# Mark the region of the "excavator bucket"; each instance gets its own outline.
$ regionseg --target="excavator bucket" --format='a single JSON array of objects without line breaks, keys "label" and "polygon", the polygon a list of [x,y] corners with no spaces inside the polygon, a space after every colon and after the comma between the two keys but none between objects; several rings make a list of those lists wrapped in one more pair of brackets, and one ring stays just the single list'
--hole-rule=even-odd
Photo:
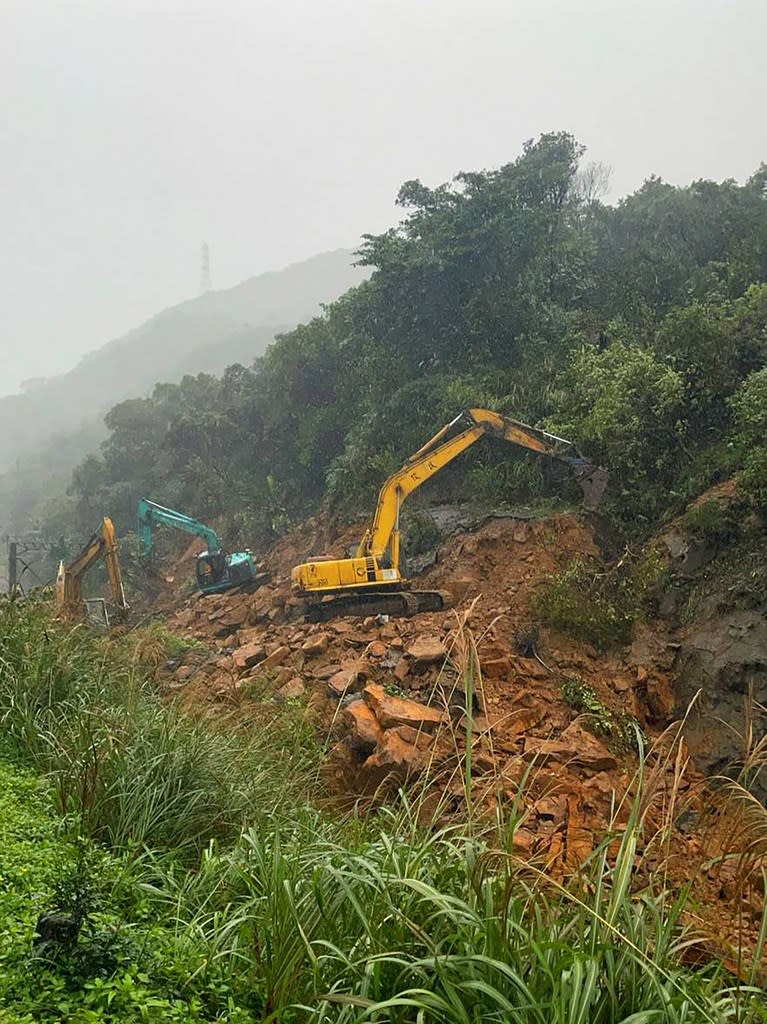
[{"label": "excavator bucket", "polygon": [[586,510],[595,511],[601,503],[608,481],[608,472],[602,468],[584,461],[582,465],[575,467],[575,475],[583,494],[583,505]]}]

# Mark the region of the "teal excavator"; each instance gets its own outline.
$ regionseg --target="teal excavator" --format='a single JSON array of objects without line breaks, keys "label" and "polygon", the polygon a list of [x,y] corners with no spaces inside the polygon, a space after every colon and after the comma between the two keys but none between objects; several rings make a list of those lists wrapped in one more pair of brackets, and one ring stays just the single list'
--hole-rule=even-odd
[{"label": "teal excavator", "polygon": [[185,514],[165,507],[142,497],[138,504],[138,520],[139,552],[141,559],[150,560],[153,551],[155,528],[159,525],[166,525],[200,537],[208,547],[198,555],[196,565],[196,578],[201,592],[207,594],[222,592],[237,587],[252,589],[259,586],[270,575],[265,572],[260,574],[250,551],[226,553],[218,536],[212,528]]}]

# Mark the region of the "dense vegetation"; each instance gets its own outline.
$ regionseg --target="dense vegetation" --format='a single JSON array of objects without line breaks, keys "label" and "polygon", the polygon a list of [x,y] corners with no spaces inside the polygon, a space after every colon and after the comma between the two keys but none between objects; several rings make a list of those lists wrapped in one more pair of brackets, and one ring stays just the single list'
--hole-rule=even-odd
[{"label": "dense vegetation", "polygon": [[[767,170],[763,165],[747,183],[699,181],[680,189],[653,178],[614,207],[599,201],[599,168],[582,164],[583,148],[564,132],[527,143],[520,157],[497,170],[462,174],[435,189],[411,180],[398,193],[406,217],[399,227],[364,239],[359,260],[373,270],[372,278],[327,307],[323,315],[281,337],[253,367],[233,366],[220,378],[203,375],[156,387],[153,397],[122,402],[107,417],[109,435],[101,451],[77,467],[68,503],[57,502],[44,518],[48,535],[82,534],[91,528],[95,509],[110,512],[124,531],[132,527],[136,498],[142,493],[228,525],[231,540],[262,542],[324,500],[366,509],[383,476],[464,405],[485,404],[569,435],[612,472],[611,511],[629,529],[641,531],[719,478],[748,463],[747,480],[756,501],[764,501],[766,472],[759,398],[767,345]],[[443,494],[510,500],[563,491],[541,462],[490,444],[479,446],[438,480]]]},{"label": "dense vegetation", "polygon": [[228,290],[210,292],[157,314],[151,320],[86,356],[69,373],[32,382],[19,394],[0,397],[0,534],[28,534],[38,520],[47,518],[46,499],[57,513],[74,467],[108,435],[102,418],[112,405],[126,398],[149,394],[157,380],[178,381],[189,372],[221,373],[229,363],[250,362],[265,351],[277,332],[312,316],[327,301],[364,278],[365,271],[352,266],[353,255],[347,250],[320,255],[280,271],[253,277]]},{"label": "dense vegetation", "polygon": [[[642,790],[569,887],[514,856],[514,833],[523,820],[524,797],[499,807],[496,817],[427,830],[417,823],[423,808],[406,803],[364,821],[317,812],[307,797],[309,786],[317,793],[315,750],[298,709],[261,713],[259,726],[225,735],[211,723],[184,718],[158,698],[139,667],[174,639],[161,632],[142,641],[108,641],[52,625],[45,609],[6,601],[0,608],[0,719],[5,737],[0,757],[0,887],[0,1020],[3,1024],[198,1021],[428,1024],[477,1021],[511,1024],[673,1024],[754,1023],[765,1019],[764,995],[743,961],[740,983],[719,964],[683,968],[681,958],[692,937],[683,924],[686,908],[699,911],[688,890],[670,896],[662,862],[668,837],[650,824]],[[39,913],[65,915],[81,925],[78,942],[34,943]],[[638,843],[659,866],[640,883],[634,871]],[[589,700],[582,687],[570,699]]]}]

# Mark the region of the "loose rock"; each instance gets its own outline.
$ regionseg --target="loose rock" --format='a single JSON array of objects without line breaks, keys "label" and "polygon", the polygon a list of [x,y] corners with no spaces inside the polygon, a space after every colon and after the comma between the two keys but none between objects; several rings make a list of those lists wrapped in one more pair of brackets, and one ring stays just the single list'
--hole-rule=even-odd
[{"label": "loose rock", "polygon": [[394,726],[405,725],[431,732],[446,721],[445,715],[439,710],[409,699],[390,695],[385,692],[384,687],[378,684],[368,684],[363,691],[363,697],[373,711],[381,725],[386,729]]},{"label": "loose rock", "polygon": [[383,730],[376,717],[368,705],[363,700],[357,700],[347,706],[344,710],[344,719],[351,727],[350,742],[353,750],[366,756],[371,754],[383,735]]},{"label": "loose rock", "polygon": [[419,671],[435,663],[444,661],[447,655],[447,650],[441,638],[437,636],[422,635],[418,637],[407,646],[406,652],[412,662],[415,671]]},{"label": "loose rock", "polygon": [[330,638],[328,633],[320,633],[311,637],[302,644],[302,651],[309,656],[315,656],[323,653],[328,649]]},{"label": "loose rock", "polygon": [[238,648],[233,652],[232,657],[234,665],[239,671],[243,671],[262,661],[266,656],[266,651],[262,643],[251,642]]},{"label": "loose rock", "polygon": [[276,696],[285,700],[296,699],[303,695],[305,691],[305,687],[300,678],[296,676],[291,679],[277,691]]}]

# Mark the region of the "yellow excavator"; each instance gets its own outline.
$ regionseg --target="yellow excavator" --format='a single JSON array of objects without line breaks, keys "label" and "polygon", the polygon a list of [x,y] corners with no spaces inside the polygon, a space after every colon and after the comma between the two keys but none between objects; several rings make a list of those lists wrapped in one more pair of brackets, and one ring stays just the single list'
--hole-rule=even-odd
[{"label": "yellow excavator", "polygon": [[118,619],[124,619],[129,609],[125,596],[118,554],[118,545],[115,528],[110,517],[104,517],[100,526],[91,537],[74,560],[67,565],[60,563],[56,583],[56,611],[61,618],[67,620],[77,620],[94,611],[94,606],[99,606],[100,617],[108,627],[109,619],[106,602],[102,599],[84,599],[83,592],[84,576],[92,566],[104,559],[109,579],[113,606]]},{"label": "yellow excavator", "polygon": [[[449,604],[449,596],[437,591],[415,591],[408,588],[406,574],[401,572],[400,549],[400,508],[407,496],[484,435],[501,439],[565,463],[582,489],[584,508],[592,510],[598,506],[607,485],[607,473],[584,458],[572,442],[489,410],[473,408],[464,410],[417,451],[384,484],[380,492],[374,519],[359,544],[355,556],[338,560],[319,555],[294,568],[291,574],[291,588],[295,596],[305,601],[307,618],[322,622],[337,615],[361,615],[378,614],[411,615],[419,612],[440,610]],[[451,437],[447,437],[458,427],[464,428]]]}]

